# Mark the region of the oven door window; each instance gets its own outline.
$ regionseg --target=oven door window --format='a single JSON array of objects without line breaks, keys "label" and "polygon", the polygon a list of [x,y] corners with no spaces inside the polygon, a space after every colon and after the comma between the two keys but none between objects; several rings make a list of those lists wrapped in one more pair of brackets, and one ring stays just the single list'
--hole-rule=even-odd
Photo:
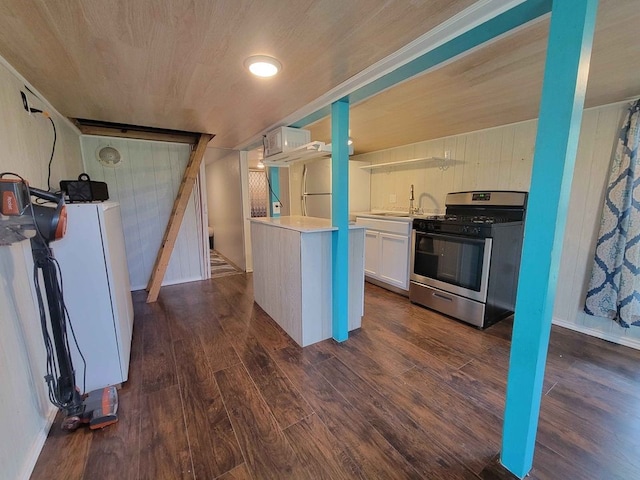
[{"label": "oven door window", "polygon": [[479,292],[482,285],[482,274],[485,243],[485,239],[476,239],[443,235],[416,233],[416,242],[414,256],[414,274],[433,279]]}]

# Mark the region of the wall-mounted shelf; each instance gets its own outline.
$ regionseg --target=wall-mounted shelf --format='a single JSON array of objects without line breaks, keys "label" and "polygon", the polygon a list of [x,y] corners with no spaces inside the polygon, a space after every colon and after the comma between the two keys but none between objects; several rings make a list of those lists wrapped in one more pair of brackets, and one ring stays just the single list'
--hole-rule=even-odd
[{"label": "wall-mounted shelf", "polygon": [[425,168],[435,168],[446,169],[450,166],[456,164],[463,163],[462,161],[448,158],[436,157],[427,157],[423,158],[417,158],[397,161],[395,162],[378,163],[360,167],[363,169],[375,169],[388,168],[415,163],[423,163]]},{"label": "wall-mounted shelf", "polygon": [[[297,148],[267,157],[263,161],[263,165],[270,167],[288,167],[296,162],[331,156],[332,148],[331,144],[325,144],[324,142],[314,141]],[[353,147],[349,145],[349,155],[353,155]]]}]

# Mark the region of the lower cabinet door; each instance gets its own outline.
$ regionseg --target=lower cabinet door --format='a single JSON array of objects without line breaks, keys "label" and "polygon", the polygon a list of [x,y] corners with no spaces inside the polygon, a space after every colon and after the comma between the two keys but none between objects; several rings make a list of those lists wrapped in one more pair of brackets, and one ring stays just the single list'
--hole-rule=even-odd
[{"label": "lower cabinet door", "polygon": [[407,290],[409,277],[408,273],[409,243],[409,238],[405,236],[387,233],[379,232],[379,268],[378,275],[381,280],[394,286]]},{"label": "lower cabinet door", "polygon": [[380,237],[380,233],[372,230],[366,230],[365,237],[365,266],[364,268],[365,274],[374,277],[378,277],[379,273],[380,247],[379,241]]}]

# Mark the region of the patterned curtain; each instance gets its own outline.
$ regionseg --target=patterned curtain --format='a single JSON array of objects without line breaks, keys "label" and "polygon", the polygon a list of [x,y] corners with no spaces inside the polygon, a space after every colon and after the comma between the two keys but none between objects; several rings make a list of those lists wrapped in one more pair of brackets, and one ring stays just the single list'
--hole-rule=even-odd
[{"label": "patterned curtain", "polygon": [[631,325],[640,326],[640,168],[637,155],[640,136],[639,122],[640,99],[631,105],[617,141],[617,146],[610,170],[609,183],[606,193],[592,273],[585,302],[585,312],[591,315],[612,319],[627,328]]}]

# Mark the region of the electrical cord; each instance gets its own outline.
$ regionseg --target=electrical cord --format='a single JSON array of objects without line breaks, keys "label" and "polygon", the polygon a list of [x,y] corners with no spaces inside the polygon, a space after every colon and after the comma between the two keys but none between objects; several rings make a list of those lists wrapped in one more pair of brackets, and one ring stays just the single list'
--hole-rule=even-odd
[{"label": "electrical cord", "polygon": [[[58,309],[58,316],[61,320],[61,329],[65,350],[64,354],[68,357],[72,371],[75,377],[75,371],[70,353],[70,349],[66,326],[69,325],[76,348],[83,362],[83,392],[86,387],[86,360],[79,346],[77,339],[64,299],[62,273],[58,262],[53,255],[51,248],[39,229],[32,203],[30,202],[29,207],[36,233],[46,253],[40,260],[45,264],[41,265],[34,261],[33,278],[38,305],[41,327],[46,353],[46,374],[45,379],[47,383],[49,400],[55,406],[62,409],[68,408],[73,400],[73,395],[66,399],[62,398],[58,381],[60,376],[58,359],[55,354],[48,328],[46,314],[38,269],[47,266],[56,270],[57,274],[57,303],[54,308]],[[12,175],[20,179],[27,191],[28,198],[31,198],[31,192],[28,184],[24,178],[12,172],[0,172],[0,179],[5,175]]]},{"label": "electrical cord", "polygon": [[[269,192],[276,198],[282,209],[283,205],[281,201],[275,193],[272,188],[271,181],[270,183],[269,169],[266,169],[265,174],[269,190]],[[263,135],[263,158],[265,157],[266,153],[266,135]]]},{"label": "electrical cord", "polygon": [[51,176],[51,169],[56,147],[57,139],[57,132],[55,124],[49,113],[45,111],[39,109],[33,108],[29,108],[30,112],[35,113],[40,113],[50,121],[53,129],[53,135],[54,133],[52,148],[50,158],[48,164],[47,189],[49,193],[51,190],[51,182],[50,184]]},{"label": "electrical cord", "polygon": [[270,193],[274,196],[282,208],[284,206],[283,205],[277,194],[273,191],[270,180],[268,170],[265,174],[266,178]]}]

